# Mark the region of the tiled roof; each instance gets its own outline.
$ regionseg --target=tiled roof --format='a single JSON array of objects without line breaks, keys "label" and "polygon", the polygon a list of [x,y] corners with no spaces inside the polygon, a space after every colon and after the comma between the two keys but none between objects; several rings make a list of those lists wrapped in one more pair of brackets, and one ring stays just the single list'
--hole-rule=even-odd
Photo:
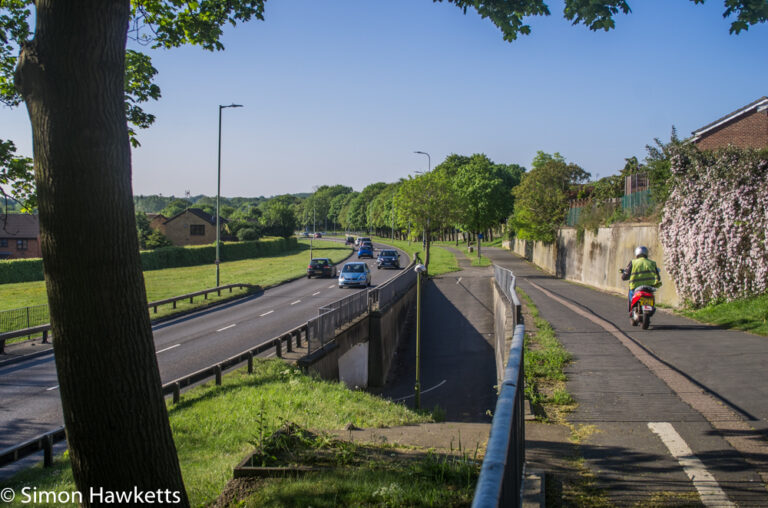
[{"label": "tiled roof", "polygon": [[[215,226],[216,222],[215,216],[208,214],[202,210],[197,208],[190,208],[166,220],[165,223],[166,224],[174,220],[188,212],[192,213],[210,224]],[[225,223],[228,221],[222,217],[220,221],[221,223]]]},{"label": "tiled roof", "polygon": [[694,142],[709,131],[714,129],[726,123],[754,110],[762,110],[768,107],[768,97],[764,96],[749,104],[703,127],[692,132]]},{"label": "tiled roof", "polygon": [[0,214],[0,238],[31,239],[39,238],[39,220],[38,215],[24,214]]}]

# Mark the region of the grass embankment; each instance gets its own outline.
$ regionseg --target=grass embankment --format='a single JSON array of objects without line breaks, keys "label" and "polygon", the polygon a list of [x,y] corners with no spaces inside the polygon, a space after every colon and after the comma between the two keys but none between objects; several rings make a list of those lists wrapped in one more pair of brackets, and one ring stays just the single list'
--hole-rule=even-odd
[{"label": "grass embankment", "polygon": [[[247,283],[267,288],[283,282],[304,276],[309,259],[309,241],[300,240],[298,249],[283,254],[230,262],[225,262],[220,265],[220,277],[221,285],[236,283]],[[149,302],[162,300],[215,287],[215,267],[211,265],[144,271],[144,277],[147,296]],[[46,284],[42,281],[22,283],[6,284],[0,285],[0,311],[47,304]],[[211,294],[206,299],[197,296],[191,304],[188,299],[179,301],[175,310],[170,304],[159,307],[157,314],[150,310],[152,319],[179,314],[244,295],[248,291],[244,289],[235,289],[232,293],[225,291],[221,295]],[[351,249],[337,242],[314,240],[312,256],[317,257],[327,257],[338,263],[350,255]],[[10,339],[8,343],[23,341],[25,337]]]},{"label": "grass embankment", "polygon": [[[429,275],[433,276],[460,270],[458,263],[454,254],[447,250],[437,247],[433,241],[430,248],[430,258]],[[376,242],[394,246],[408,253],[412,259],[418,251],[423,263],[424,255],[421,242],[415,241],[410,242],[401,240],[395,240],[383,237],[371,237]]]},{"label": "grass embankment", "polygon": [[[426,451],[388,445],[364,446],[335,441],[323,435],[322,431],[342,429],[349,423],[365,428],[411,424],[430,421],[431,417],[360,391],[351,391],[339,383],[323,381],[306,375],[279,360],[256,361],[253,375],[238,371],[224,377],[222,386],[202,386],[185,393],[178,404],[169,403],[169,417],[187,490],[192,506],[206,506],[216,500],[232,476],[232,469],[258,446],[269,446],[271,434],[288,421],[319,436],[312,445],[320,459],[335,466],[326,472],[315,473],[299,478],[268,478],[259,480],[250,492],[238,492],[248,506],[389,506],[414,505],[456,506],[470,504],[480,464],[468,457],[440,457]],[[14,488],[18,493],[23,486],[34,486],[40,491],[74,491],[74,485],[67,454],[57,458],[55,468],[45,469],[38,466],[22,473],[0,486]],[[318,462],[306,450],[306,440],[302,441],[305,462]],[[298,451],[286,445],[279,451],[290,456]]]},{"label": "grass embankment", "polygon": [[680,311],[683,315],[702,322],[729,328],[742,330],[761,335],[768,335],[768,295],[761,295],[753,298],[716,304],[698,309],[690,309]]},{"label": "grass embankment", "polygon": [[[246,283],[269,287],[284,281],[300,277],[306,274],[306,269],[309,259],[309,241],[301,240],[299,249],[284,254],[245,260],[220,263],[220,277],[221,285],[236,283]],[[199,266],[146,271],[144,275],[148,301],[156,301],[198,291],[216,286],[215,265]],[[0,310],[47,304],[47,295],[44,281],[0,285]],[[313,243],[313,257],[329,257],[336,263],[350,255],[351,249],[336,242],[316,240]],[[213,294],[208,301],[217,298]],[[205,301],[197,299],[197,305]],[[222,298],[229,294],[222,292]],[[183,302],[179,302],[180,309]]]}]

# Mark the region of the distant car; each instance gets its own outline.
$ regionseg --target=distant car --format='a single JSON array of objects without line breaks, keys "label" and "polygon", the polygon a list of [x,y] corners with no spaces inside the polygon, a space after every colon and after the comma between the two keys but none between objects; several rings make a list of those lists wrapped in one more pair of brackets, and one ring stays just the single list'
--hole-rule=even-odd
[{"label": "distant car", "polygon": [[338,278],[338,285],[339,289],[350,286],[357,286],[366,287],[370,285],[372,277],[369,269],[366,263],[362,262],[348,262],[343,267]]},{"label": "distant car", "polygon": [[302,237],[309,237],[309,233],[307,231],[303,231],[300,235]]},{"label": "distant car", "polygon": [[348,245],[349,244],[355,244],[355,240],[354,237],[350,236],[347,236],[346,239],[345,243]]},{"label": "distant car", "polygon": [[372,244],[367,244],[361,243],[361,244],[358,250],[357,255],[358,259],[364,257],[374,258],[373,257],[373,249],[371,245]]},{"label": "distant car", "polygon": [[400,269],[399,260],[400,255],[394,250],[382,250],[379,254],[376,261],[377,265],[377,269],[384,267],[390,267]]},{"label": "distant car", "polygon": [[371,239],[368,237],[359,237],[355,239],[355,246],[358,247],[364,242],[371,242]]},{"label": "distant car", "polygon": [[322,238],[322,234],[320,232],[316,232],[315,234],[314,232],[314,238]]},{"label": "distant car", "polygon": [[334,277],[338,274],[336,268],[331,260],[327,258],[315,258],[310,261],[307,270],[307,278],[310,278],[314,275],[328,277]]}]

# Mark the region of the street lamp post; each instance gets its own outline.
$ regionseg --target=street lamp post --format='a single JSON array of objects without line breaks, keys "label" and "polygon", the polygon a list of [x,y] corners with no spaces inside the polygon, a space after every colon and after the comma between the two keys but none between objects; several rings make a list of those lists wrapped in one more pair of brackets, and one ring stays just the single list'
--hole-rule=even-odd
[{"label": "street lamp post", "polygon": [[215,261],[216,269],[216,287],[219,287],[220,283],[220,216],[220,197],[221,175],[221,138],[222,116],[222,110],[226,108],[232,108],[243,107],[242,105],[236,104],[232,104],[228,105],[219,105],[218,145],[217,197],[216,200],[216,257]]},{"label": "street lamp post", "polygon": [[421,274],[426,271],[425,266],[420,263],[413,268],[416,273],[417,299],[416,334],[416,356],[415,379],[415,406],[417,410],[421,408],[421,396],[420,373],[420,343],[421,321]]},{"label": "street lamp post", "polygon": [[[428,250],[427,242],[428,242],[427,238],[429,223],[429,218],[427,218],[427,226],[424,230],[423,241],[423,248],[425,251],[425,256],[426,256],[425,260],[428,265],[429,259],[427,248]],[[431,158],[429,153],[422,151],[414,151],[415,154],[419,154],[426,155],[428,159],[428,173],[431,172]]]}]

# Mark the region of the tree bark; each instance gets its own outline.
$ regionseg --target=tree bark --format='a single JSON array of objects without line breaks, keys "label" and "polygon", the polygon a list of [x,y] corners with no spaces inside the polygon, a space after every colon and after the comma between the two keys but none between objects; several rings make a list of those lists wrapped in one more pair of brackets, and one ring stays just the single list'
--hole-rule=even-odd
[{"label": "tree bark", "polygon": [[22,48],[15,83],[24,98],[32,125],[35,175],[39,199],[40,235],[54,341],[54,351],[74,479],[86,505],[92,504],[88,494],[90,488],[124,492],[161,490],[172,504],[188,505],[162,392],[139,257],[131,183],[130,149],[124,106],[125,44],[130,12],[130,0],[37,0],[35,38]]}]

